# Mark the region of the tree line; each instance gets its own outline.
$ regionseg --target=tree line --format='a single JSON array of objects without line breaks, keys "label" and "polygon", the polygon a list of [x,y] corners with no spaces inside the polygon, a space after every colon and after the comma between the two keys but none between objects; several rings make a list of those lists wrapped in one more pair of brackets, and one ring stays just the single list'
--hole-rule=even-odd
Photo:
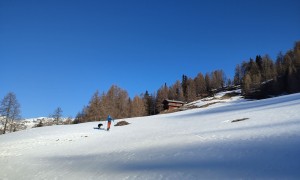
[{"label": "tree line", "polygon": [[221,88],[226,85],[226,77],[223,70],[216,70],[210,73],[206,73],[205,76],[200,72],[195,78],[191,78],[185,75],[182,76],[182,81],[178,80],[169,87],[166,83],[160,87],[157,91],[153,93],[145,92],[140,95],[136,95],[133,99],[129,97],[128,92],[116,85],[112,85],[108,91],[100,94],[97,90],[91,98],[87,106],[84,107],[76,116],[74,123],[79,123],[92,121],[105,120],[108,114],[117,119],[153,115],[161,113],[164,110],[162,102],[166,99],[176,100],[186,102],[191,102],[203,97],[211,96],[212,90]]},{"label": "tree line", "polygon": [[280,52],[275,62],[267,55],[263,56],[257,55],[255,59],[250,58],[250,61],[244,61],[240,64],[236,65],[234,79],[227,78],[223,70],[216,70],[205,74],[199,73],[193,78],[183,75],[181,80],[178,80],[169,86],[165,82],[158,90],[153,93],[146,92],[133,98],[130,98],[127,91],[113,84],[107,92],[100,93],[96,91],[87,105],[77,115],[75,119],[75,123],[92,121],[105,120],[109,113],[114,119],[153,115],[158,114],[164,111],[162,102],[166,99],[181,101],[186,102],[191,102],[204,97],[210,96],[216,92],[227,87],[240,87],[243,95],[247,98],[266,98],[273,95],[279,95],[285,93],[291,93],[300,92],[300,41],[297,41],[293,49],[284,54]]},{"label": "tree line", "polygon": [[262,57],[259,55],[257,55],[254,61],[251,57],[249,61],[245,61],[237,65],[235,69],[234,82],[235,85],[241,85],[241,87],[243,94],[246,98],[252,98],[256,99],[265,98],[282,94],[287,93],[287,94],[292,93],[300,92],[300,41],[295,43],[294,48],[288,51],[284,54],[281,51],[274,62],[268,55]]},{"label": "tree line", "polygon": [[77,114],[74,123],[79,123],[91,121],[104,120],[109,115],[115,118],[120,118],[131,117],[142,116],[147,115],[145,109],[144,100],[140,96],[136,96],[132,99],[130,99],[127,91],[115,85],[112,85],[106,94],[104,91],[101,95],[97,90],[93,95],[89,102],[88,106],[84,107],[82,111]]},{"label": "tree line", "polygon": [[[244,61],[240,64],[236,65],[235,72],[233,80],[227,78],[223,70],[216,70],[205,74],[199,73],[193,78],[183,74],[181,80],[177,80],[169,86],[165,83],[156,91],[152,93],[146,91],[140,95],[130,98],[127,91],[121,88],[116,85],[112,85],[108,91],[100,93],[96,91],[91,98],[88,104],[76,116],[74,123],[79,123],[91,121],[105,120],[109,114],[116,119],[134,117],[145,116],[158,114],[164,111],[162,102],[166,99],[188,102],[194,101],[204,97],[210,96],[216,92],[227,87],[240,87],[243,95],[247,98],[254,98],[256,99],[285,94],[300,92],[300,41],[295,43],[294,48],[288,51],[284,55],[281,51],[274,62],[268,55],[263,56],[257,55],[254,59],[250,58],[249,61]],[[7,131],[11,132],[17,130],[17,124],[15,120],[20,119],[20,106],[14,93],[10,92],[2,99],[0,107],[0,121],[2,124],[1,130],[3,134]],[[57,125],[62,115],[61,108],[57,108],[52,116],[55,120]]]}]

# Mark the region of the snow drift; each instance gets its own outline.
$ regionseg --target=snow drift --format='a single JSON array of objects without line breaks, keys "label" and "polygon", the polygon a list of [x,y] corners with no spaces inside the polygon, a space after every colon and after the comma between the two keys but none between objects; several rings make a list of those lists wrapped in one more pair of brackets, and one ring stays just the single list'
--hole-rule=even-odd
[{"label": "snow drift", "polygon": [[170,114],[139,118],[126,119],[130,124],[126,126],[112,127],[111,131],[100,130],[94,129],[99,122],[87,123],[83,124],[46,127],[27,130],[0,136],[0,179],[229,179],[243,178],[300,179],[300,173],[300,94],[294,94],[270,99],[255,101],[243,101],[235,99],[221,103],[214,104],[206,108],[201,108]]}]

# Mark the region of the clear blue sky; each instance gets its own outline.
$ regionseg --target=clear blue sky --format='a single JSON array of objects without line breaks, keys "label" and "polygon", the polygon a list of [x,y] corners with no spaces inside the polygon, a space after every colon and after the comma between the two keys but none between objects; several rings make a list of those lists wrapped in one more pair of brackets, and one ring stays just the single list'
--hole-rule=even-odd
[{"label": "clear blue sky", "polygon": [[203,73],[222,68],[228,76],[232,77],[236,65],[258,54],[268,54],[274,59],[280,51],[285,52],[294,46],[294,42],[300,39],[300,0],[294,0],[222,0],[191,1],[159,0],[104,0],[47,0],[0,0],[0,100],[10,91],[16,93],[18,101],[21,105],[22,116],[26,118],[32,117],[47,116],[53,112],[55,108],[62,107],[64,116],[75,116],[89,101],[95,90],[106,91],[113,84],[127,90],[130,96],[138,95],[146,91],[153,92],[166,82],[169,85],[181,79],[182,73],[194,78],[199,71]]}]

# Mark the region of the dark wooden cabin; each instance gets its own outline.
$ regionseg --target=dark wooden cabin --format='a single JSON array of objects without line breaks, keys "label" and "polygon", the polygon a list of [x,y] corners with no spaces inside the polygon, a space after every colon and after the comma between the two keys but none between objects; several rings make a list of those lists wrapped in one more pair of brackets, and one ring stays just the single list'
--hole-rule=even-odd
[{"label": "dark wooden cabin", "polygon": [[167,111],[177,109],[181,107],[185,104],[185,102],[173,100],[166,99],[163,101],[163,105],[165,106],[163,106],[165,110],[169,110]]}]

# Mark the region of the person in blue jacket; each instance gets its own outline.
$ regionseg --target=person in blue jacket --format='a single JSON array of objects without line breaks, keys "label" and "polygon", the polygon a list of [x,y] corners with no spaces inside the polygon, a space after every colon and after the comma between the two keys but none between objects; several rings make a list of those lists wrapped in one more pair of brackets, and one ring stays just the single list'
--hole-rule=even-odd
[{"label": "person in blue jacket", "polygon": [[109,131],[111,125],[111,121],[114,121],[110,115],[108,115],[107,120],[107,131]]}]

